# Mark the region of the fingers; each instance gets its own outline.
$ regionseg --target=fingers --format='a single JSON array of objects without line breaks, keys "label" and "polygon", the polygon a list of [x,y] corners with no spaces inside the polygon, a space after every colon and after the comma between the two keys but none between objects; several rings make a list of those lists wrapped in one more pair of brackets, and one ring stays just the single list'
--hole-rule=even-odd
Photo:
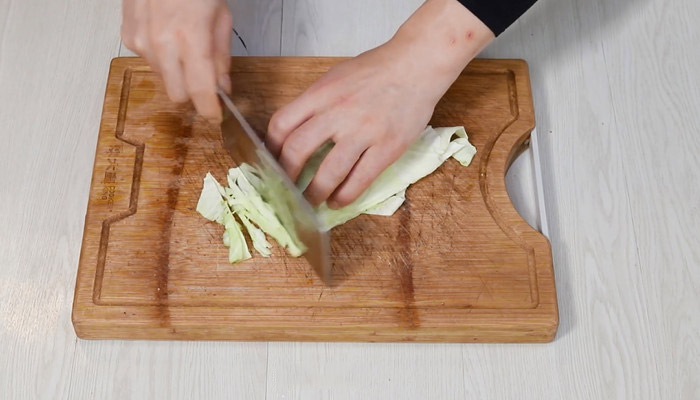
[{"label": "fingers", "polygon": [[233,26],[233,22],[231,14],[227,6],[223,4],[215,22],[213,35],[214,47],[214,55],[216,75],[218,84],[228,93],[231,93],[230,67],[231,57],[230,59],[231,34]]},{"label": "fingers", "polygon": [[132,51],[145,59],[154,71],[158,71],[158,65],[151,51],[149,26],[150,26],[148,18],[149,13],[147,0],[124,0],[122,6],[123,20],[120,33],[125,46]]},{"label": "fingers", "polygon": [[217,83],[230,93],[231,85],[228,73],[230,62],[229,52],[232,23],[231,14],[224,1],[190,2],[179,0],[163,2],[150,2],[146,0],[124,0],[122,32],[124,44],[146,60],[154,71],[161,73],[169,97],[176,102],[183,102],[191,99],[198,112],[203,116],[213,122],[219,122],[221,118],[221,111],[217,93]]},{"label": "fingers", "polygon": [[304,194],[313,206],[317,206],[326,201],[336,189],[346,178],[362,155],[366,148],[360,141],[352,140],[346,140],[335,145],[323,161],[307,189]]},{"label": "fingers", "polygon": [[182,60],[185,84],[187,91],[198,112],[212,123],[217,123],[221,121],[221,109],[217,94],[216,81],[216,72],[212,47],[213,33],[210,27],[198,26],[182,37]]},{"label": "fingers", "polygon": [[265,140],[267,147],[275,157],[279,156],[286,138],[299,127],[312,117],[315,112],[315,104],[318,104],[318,100],[305,93],[279,110],[272,116],[268,126],[268,131]]},{"label": "fingers", "polygon": [[180,56],[176,42],[167,38],[156,43],[154,47],[157,59],[157,64],[160,65],[160,72],[164,81],[167,93],[171,101],[179,103],[186,102],[189,98],[187,92],[184,78],[184,74],[180,60]]},{"label": "fingers", "polygon": [[304,123],[291,134],[287,136],[282,146],[279,157],[279,162],[294,182],[296,181],[303,168],[308,160],[318,148],[331,138],[333,133],[330,124],[327,123],[327,119],[322,116],[317,116],[310,119]]},{"label": "fingers", "polygon": [[334,209],[341,208],[352,203],[361,195],[384,170],[400,157],[403,149],[399,148],[394,149],[389,146],[376,145],[370,148],[365,151],[344,180],[330,197],[327,202],[328,206]]}]

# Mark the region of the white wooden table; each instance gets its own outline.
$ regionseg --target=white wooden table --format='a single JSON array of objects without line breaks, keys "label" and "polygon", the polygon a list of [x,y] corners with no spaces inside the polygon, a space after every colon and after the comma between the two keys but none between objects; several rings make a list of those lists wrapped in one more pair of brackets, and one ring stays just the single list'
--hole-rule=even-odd
[{"label": "white wooden table", "polygon": [[[316,399],[491,398],[502,399],[700,399],[700,51],[700,2],[693,0],[543,0],[487,50],[484,56],[524,58],[530,62],[543,161],[543,172],[559,300],[561,325],[555,342],[542,345],[338,344],[85,341],[76,338],[69,320],[85,210],[109,59],[125,53],[119,39],[120,7],[118,0],[0,0],[0,399]],[[234,0],[237,27],[253,55],[352,55],[385,41],[421,0]]]}]

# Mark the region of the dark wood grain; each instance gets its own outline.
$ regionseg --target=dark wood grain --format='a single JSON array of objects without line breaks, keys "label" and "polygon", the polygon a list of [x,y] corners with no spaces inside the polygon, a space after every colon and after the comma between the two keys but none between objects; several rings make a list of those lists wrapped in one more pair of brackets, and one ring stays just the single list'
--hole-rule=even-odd
[{"label": "dark wood grain", "polygon": [[[190,107],[169,103],[159,77],[138,58],[115,58],[108,81],[87,214],[73,309],[73,324],[80,338],[273,340],[362,341],[542,342],[553,339],[558,320],[549,241],[525,223],[513,208],[505,190],[504,173],[535,124],[526,63],[518,60],[477,60],[471,63],[438,105],[431,123],[436,126],[464,125],[479,153],[467,169],[452,160],[408,190],[406,204],[392,217],[362,216],[333,230],[334,274],[339,286],[325,287],[303,259],[290,258],[278,247],[271,258],[258,257],[232,266],[227,261],[227,249],[221,245],[222,227],[204,220],[195,210],[203,176],[210,170],[221,181],[232,163],[222,146],[219,129],[195,115]],[[264,130],[273,111],[291,100],[340,59],[334,58],[235,58],[233,63],[234,99],[256,130]]]}]

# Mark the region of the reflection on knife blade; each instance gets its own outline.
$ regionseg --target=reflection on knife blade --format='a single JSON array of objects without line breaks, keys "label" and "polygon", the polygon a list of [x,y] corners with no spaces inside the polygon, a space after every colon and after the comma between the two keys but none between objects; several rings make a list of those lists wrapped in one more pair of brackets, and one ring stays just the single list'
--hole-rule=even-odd
[{"label": "reflection on knife blade", "polygon": [[218,91],[224,105],[221,128],[224,146],[238,166],[249,163],[258,173],[254,175],[250,169],[245,168],[241,170],[250,181],[260,182],[258,189],[264,200],[271,206],[282,225],[289,233],[294,241],[305,246],[304,255],[324,282],[331,283],[330,242],[328,230],[323,228],[315,211],[267,149],[228,96],[222,90]]}]

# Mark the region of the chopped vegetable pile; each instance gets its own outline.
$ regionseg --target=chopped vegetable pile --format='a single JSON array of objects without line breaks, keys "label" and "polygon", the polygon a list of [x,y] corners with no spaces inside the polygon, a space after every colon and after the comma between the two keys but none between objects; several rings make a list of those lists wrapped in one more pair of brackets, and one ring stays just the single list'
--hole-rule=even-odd
[{"label": "chopped vegetable pile", "polygon": [[[265,235],[270,236],[292,256],[298,257],[306,250],[288,224],[283,224],[271,205],[262,195],[265,186],[255,168],[245,163],[238,167],[230,169],[227,177],[228,187],[221,186],[209,172],[205,177],[202,190],[196,210],[203,216],[224,226],[223,242],[229,249],[229,262],[233,263],[252,258],[243,232],[245,228],[255,250],[265,257],[271,256],[271,246]],[[469,142],[464,127],[436,128],[428,127],[404,155],[382,173],[366,191],[352,204],[337,210],[329,209],[324,202],[317,210],[325,228],[329,229],[342,224],[362,214],[389,216],[395,213],[405,200],[406,189],[412,184],[433,172],[449,158],[453,157],[463,165],[468,166],[477,150]],[[296,185],[303,191],[310,183],[322,160],[332,147],[331,143],[323,147],[308,161]]]}]

